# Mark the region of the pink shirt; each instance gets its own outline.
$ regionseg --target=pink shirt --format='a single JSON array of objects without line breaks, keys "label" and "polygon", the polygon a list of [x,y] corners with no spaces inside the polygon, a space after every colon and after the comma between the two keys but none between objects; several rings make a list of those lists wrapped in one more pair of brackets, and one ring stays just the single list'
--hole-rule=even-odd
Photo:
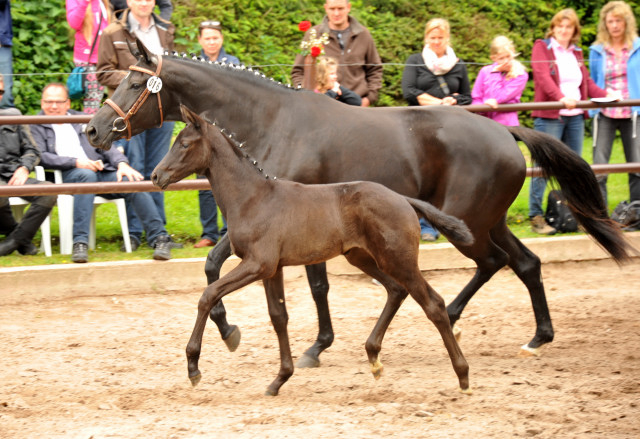
[{"label": "pink shirt", "polygon": [[[107,11],[102,0],[66,0],[67,21],[72,29],[76,30],[74,48],[74,63],[84,63],[97,64],[99,40],[102,30],[107,27],[108,23]],[[87,7],[91,3],[93,22],[93,29],[90,41],[86,40],[82,32],[82,27]],[[102,22],[95,46],[90,59],[89,56],[93,42],[93,39],[99,24],[101,14],[102,16]]]},{"label": "pink shirt", "polygon": [[[627,73],[627,65],[630,52],[628,48],[624,47],[619,54],[609,48],[605,48],[606,59],[605,78],[606,88],[607,92],[619,92],[624,100],[629,99],[629,93]],[[611,118],[615,118],[626,119],[631,117],[631,107],[606,107],[601,110],[604,115]]]},{"label": "pink shirt", "polygon": [[[520,102],[521,95],[527,83],[528,78],[528,74],[524,72],[516,77],[507,79],[504,74],[495,70],[498,65],[494,63],[481,69],[475,81],[472,92],[472,104],[483,104],[489,99],[495,99],[500,104],[508,104]],[[481,114],[494,120],[506,126],[519,126],[518,112],[486,112]]]},{"label": "pink shirt", "polygon": [[[574,52],[575,46],[572,44],[566,49],[559,44],[554,38],[551,38],[551,45],[555,58],[557,67],[559,72],[560,82],[560,89],[564,96],[579,101],[581,98],[580,86],[582,82],[582,73]],[[571,116],[582,114],[585,110],[577,109],[560,109],[560,115]]]}]

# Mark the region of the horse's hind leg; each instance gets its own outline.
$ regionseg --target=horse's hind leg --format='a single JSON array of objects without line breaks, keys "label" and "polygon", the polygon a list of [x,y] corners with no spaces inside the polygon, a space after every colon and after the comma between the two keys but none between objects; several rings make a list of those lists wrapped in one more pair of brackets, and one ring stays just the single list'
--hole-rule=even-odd
[{"label": "horse's hind leg", "polygon": [[379,355],[384,336],[392,320],[408,294],[406,290],[392,278],[380,270],[373,259],[366,252],[356,249],[351,249],[345,256],[348,262],[362,270],[365,273],[381,282],[387,291],[387,300],[381,314],[365,344],[367,355],[371,366],[371,370],[376,380],[382,376],[383,366],[379,359]]},{"label": "horse's hind leg", "polygon": [[278,338],[281,365],[280,370],[276,378],[269,386],[265,394],[273,397],[277,395],[281,386],[290,378],[294,370],[289,341],[287,328],[288,318],[285,301],[282,270],[280,268],[272,278],[263,280],[267,297],[268,308],[270,317]]},{"label": "horse's hind leg", "polygon": [[539,348],[543,345],[552,341],[554,337],[554,333],[541,275],[541,264],[539,258],[534,254],[518,240],[504,224],[499,224],[491,231],[491,235],[495,242],[510,255],[509,266],[523,282],[529,291],[536,322],[536,333],[532,340],[521,348],[521,355],[539,355]]},{"label": "horse's hind leg", "polygon": [[261,278],[260,264],[243,261],[240,264],[220,279],[209,285],[204,291],[199,301],[196,322],[186,349],[188,365],[188,374],[193,386],[197,385],[201,378],[201,374],[198,368],[198,361],[201,353],[202,339],[208,316],[215,304],[219,302],[224,295],[228,294]]},{"label": "horse's hind leg", "polygon": [[313,345],[305,351],[296,364],[298,368],[317,367],[320,365],[319,355],[332,344],[334,338],[328,302],[328,297],[329,286],[325,263],[321,263],[305,267],[313,298],[315,302],[317,311],[319,328],[317,338]]},{"label": "horse's hind leg", "polygon": [[[217,326],[222,338],[231,353],[236,350],[240,342],[241,336],[239,328],[235,325],[229,325],[226,319],[226,311],[222,301],[218,301],[212,309],[210,313],[210,317]],[[205,273],[207,277],[208,286],[219,279],[220,271],[223,263],[231,254],[230,241],[226,233],[210,251],[207,257],[205,268]]]}]

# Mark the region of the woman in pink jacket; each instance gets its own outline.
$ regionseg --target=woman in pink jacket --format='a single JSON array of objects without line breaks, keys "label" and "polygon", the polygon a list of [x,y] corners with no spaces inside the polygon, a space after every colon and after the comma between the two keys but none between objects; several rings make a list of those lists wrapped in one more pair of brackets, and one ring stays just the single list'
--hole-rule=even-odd
[{"label": "woman in pink jacket", "polygon": [[85,67],[84,83],[86,92],[83,101],[83,112],[90,114],[96,113],[101,104],[104,89],[96,79],[96,67],[98,56],[99,39],[103,29],[107,27],[109,14],[108,3],[103,0],[66,0],[67,20],[71,28],[75,29],[74,60],[75,65]]},{"label": "woman in pink jacket", "polygon": [[[528,75],[523,65],[515,59],[517,55],[512,41],[507,36],[496,36],[490,46],[490,57],[494,64],[483,67],[476,78],[472,92],[472,104],[485,104],[495,109],[500,104],[519,103],[528,79]],[[481,114],[506,126],[519,126],[518,112],[487,112]]]}]

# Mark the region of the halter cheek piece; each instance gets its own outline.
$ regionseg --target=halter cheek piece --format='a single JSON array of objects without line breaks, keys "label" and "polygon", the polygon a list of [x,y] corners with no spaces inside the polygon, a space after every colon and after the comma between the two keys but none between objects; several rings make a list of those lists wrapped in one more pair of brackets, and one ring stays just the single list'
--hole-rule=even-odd
[{"label": "halter cheek piece", "polygon": [[[127,114],[114,102],[110,98],[105,101],[119,116],[113,122],[112,132],[121,132],[127,129],[127,140],[131,140],[131,129],[130,118],[139,110],[151,93],[150,87],[146,87],[142,94],[138,98],[127,113]],[[162,61],[162,57],[158,55],[158,62],[156,72],[134,65],[133,65],[128,68],[132,71],[136,71],[150,75],[152,77],[158,77],[161,71]],[[163,114],[160,94],[158,89],[158,91],[154,93],[157,97],[159,113],[160,113],[160,127],[163,123]],[[123,126],[118,127],[119,123]]]}]

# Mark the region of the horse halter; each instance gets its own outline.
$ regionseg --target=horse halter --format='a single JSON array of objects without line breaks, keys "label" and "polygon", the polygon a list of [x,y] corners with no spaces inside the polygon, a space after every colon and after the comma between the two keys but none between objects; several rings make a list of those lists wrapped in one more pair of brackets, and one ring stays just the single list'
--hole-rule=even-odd
[{"label": "horse halter", "polygon": [[[110,99],[104,101],[119,115],[113,122],[112,132],[121,132],[127,130],[127,140],[131,140],[131,126],[130,119],[140,108],[144,104],[151,93],[157,94],[158,107],[160,115],[160,127],[163,123],[163,116],[161,100],[159,92],[161,87],[154,91],[152,91],[152,85],[148,82],[153,78],[157,78],[159,81],[159,75],[161,71],[162,61],[162,56],[158,56],[158,62],[156,72],[132,64],[129,68],[132,71],[136,71],[147,74],[151,76],[147,82],[147,86],[143,92],[134,103],[126,114],[124,112],[117,104]],[[122,122],[123,126],[119,129],[118,124]]]}]

